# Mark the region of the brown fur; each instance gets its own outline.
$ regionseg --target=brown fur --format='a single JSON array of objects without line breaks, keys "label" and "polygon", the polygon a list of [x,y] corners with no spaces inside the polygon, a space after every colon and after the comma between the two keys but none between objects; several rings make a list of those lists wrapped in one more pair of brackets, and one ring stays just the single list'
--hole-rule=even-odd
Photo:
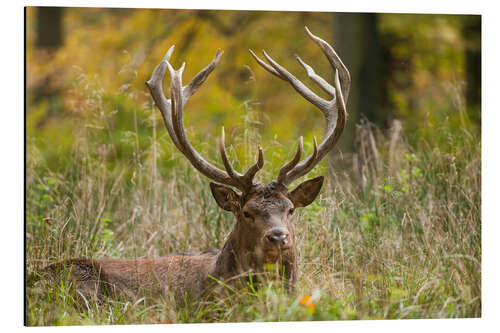
[{"label": "brown fur", "polygon": [[[228,187],[211,183],[212,192],[218,204],[224,209],[232,211],[236,218],[236,222],[231,232],[227,237],[222,249],[211,249],[197,253],[185,253],[150,259],[71,259],[48,266],[47,271],[65,270],[69,272],[79,295],[87,299],[95,297],[102,299],[108,295],[113,297],[122,296],[131,299],[139,297],[161,297],[168,301],[168,295],[173,294],[175,303],[183,306],[186,300],[198,300],[211,294],[218,280],[236,286],[250,274],[258,281],[269,264],[274,265],[280,275],[284,277],[286,287],[291,290],[297,279],[297,265],[295,245],[295,233],[290,214],[295,207],[301,207],[313,201],[322,185],[323,178],[319,177],[302,184],[290,193],[282,184],[275,182],[266,185],[257,184],[245,193],[239,195]],[[269,233],[277,228],[288,233],[287,243],[278,245],[268,240]]]}]

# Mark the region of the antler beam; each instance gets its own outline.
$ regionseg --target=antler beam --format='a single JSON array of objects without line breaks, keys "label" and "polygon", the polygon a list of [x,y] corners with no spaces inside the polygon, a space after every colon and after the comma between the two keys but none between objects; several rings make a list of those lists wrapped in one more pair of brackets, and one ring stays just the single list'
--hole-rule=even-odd
[{"label": "antler beam", "polygon": [[[183,122],[183,114],[184,106],[188,100],[199,88],[218,64],[223,52],[218,50],[212,61],[193,78],[187,86],[182,86],[182,74],[185,67],[185,63],[176,71],[169,62],[174,49],[173,45],[166,54],[163,60],[155,69],[150,79],[146,83],[157,106],[160,110],[167,130],[175,145],[186,157],[197,170],[214,181],[234,187],[244,191],[250,188],[253,184],[253,179],[257,171],[263,167],[264,160],[262,150],[259,146],[258,160],[243,174],[236,172],[228,159],[225,147],[225,136],[223,127],[219,148],[226,171],[220,169],[206,161],[191,145],[186,135]],[[304,67],[310,79],[332,98],[328,100],[321,98],[267,54],[264,50],[263,55],[267,63],[256,56],[252,49],[250,52],[257,62],[266,70],[275,76],[290,83],[299,94],[322,111],[326,120],[325,136],[318,146],[314,137],[314,150],[308,157],[301,161],[304,140],[300,138],[297,152],[292,160],[285,164],[280,170],[277,180],[284,185],[288,185],[298,178],[308,173],[336,144],[345,127],[347,115],[345,105],[349,92],[351,79],[347,69],[331,46],[325,41],[311,33],[306,26],[307,34],[322,50],[331,65],[335,70],[333,86],[315,72],[312,67],[305,63],[300,57],[296,56],[297,61]],[[162,88],[162,81],[167,68],[170,74],[171,82],[170,88],[171,99],[165,98]]]},{"label": "antler beam", "polygon": [[[208,162],[194,149],[186,135],[183,122],[183,112],[184,106],[188,100],[198,89],[205,81],[210,73],[212,72],[219,62],[223,52],[218,50],[212,61],[193,78],[187,86],[182,86],[182,74],[185,67],[185,62],[178,70],[174,70],[169,61],[174,49],[173,45],[167,52],[161,63],[155,68],[150,79],[146,82],[155,103],[161,112],[165,125],[170,136],[175,145],[186,157],[196,169],[209,178],[220,183],[235,187],[243,191],[252,186],[254,177],[257,171],[261,169],[264,162],[262,149],[259,147],[258,161],[250,167],[244,175],[238,173],[234,170],[227,157],[224,144],[224,128],[222,131],[220,150],[226,171],[221,170]],[[171,93],[171,99],[167,99],[163,94],[162,81],[167,68],[169,70],[171,81],[170,89]]]},{"label": "antler beam", "polygon": [[256,61],[266,70],[275,76],[285,81],[289,82],[296,91],[307,100],[323,112],[326,120],[326,127],[324,137],[318,148],[316,145],[316,140],[314,138],[314,151],[306,159],[299,163],[302,152],[302,137],[300,138],[299,145],[297,152],[293,159],[282,167],[278,176],[278,181],[285,185],[288,185],[298,178],[308,173],[336,144],[345,127],[347,115],[345,105],[349,92],[351,79],[347,69],[331,46],[326,42],[320,38],[312,34],[306,26],[305,28],[308,36],[320,47],[327,58],[330,64],[335,69],[334,86],[330,85],[327,81],[315,73],[311,66],[307,65],[300,57],[296,56],[297,61],[303,66],[311,80],[320,86],[320,88],[332,97],[328,100],[321,98],[312,91],[299,80],[274,60],[263,50],[263,55],[267,63],[256,56],[252,49],[250,52]]}]

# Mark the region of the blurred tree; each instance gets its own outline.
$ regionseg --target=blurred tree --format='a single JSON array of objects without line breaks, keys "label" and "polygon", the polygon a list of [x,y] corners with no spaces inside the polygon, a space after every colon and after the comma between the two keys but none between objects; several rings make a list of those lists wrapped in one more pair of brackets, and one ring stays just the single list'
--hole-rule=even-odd
[{"label": "blurred tree", "polygon": [[[41,51],[40,57],[45,60],[54,55],[57,49],[63,46],[64,35],[63,26],[63,14],[64,8],[60,7],[38,7],[36,15],[36,48]],[[61,89],[50,82],[52,82],[58,78],[53,77],[58,73],[49,73],[42,79],[38,83],[34,88],[30,97],[37,101],[46,100],[48,106],[47,111],[37,122],[37,127],[41,127],[54,115],[61,109]]]},{"label": "blurred tree", "polygon": [[36,47],[40,49],[56,49],[62,45],[64,36],[63,33],[63,12],[64,8],[60,7],[37,7],[37,29]]},{"label": "blurred tree", "polygon": [[468,114],[474,122],[480,125],[481,119],[481,47],[481,16],[477,15],[472,16],[468,16],[464,21],[462,32],[465,42],[466,91],[465,94]]},{"label": "blurred tree", "polygon": [[352,147],[356,125],[363,116],[370,121],[382,128],[387,128],[390,108],[387,107],[387,96],[385,78],[388,74],[383,68],[384,60],[383,54],[385,53],[380,38],[378,26],[378,14],[372,13],[333,13],[334,33],[334,45],[339,48],[340,55],[350,72],[352,81],[351,90],[348,103],[349,113],[349,121],[342,139],[344,147]]}]

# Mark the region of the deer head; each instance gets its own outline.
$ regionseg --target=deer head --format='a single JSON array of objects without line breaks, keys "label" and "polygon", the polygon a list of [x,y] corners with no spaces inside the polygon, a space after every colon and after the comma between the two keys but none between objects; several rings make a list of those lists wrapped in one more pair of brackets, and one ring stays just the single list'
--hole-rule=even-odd
[{"label": "deer head", "polygon": [[[197,170],[215,182],[210,183],[212,193],[217,203],[222,209],[232,212],[236,218],[236,223],[225,245],[227,252],[231,252],[239,270],[258,269],[265,263],[272,263],[280,260],[289,267],[288,278],[294,281],[296,273],[294,229],[290,219],[296,208],[308,206],[317,196],[323,183],[323,177],[318,177],[304,182],[291,191],[287,188],[294,180],[307,174],[336,144],[345,126],[346,120],[345,102],[349,93],[350,79],[349,72],[330,45],[314,35],[306,28],[307,35],[320,47],[335,71],[333,86],[315,73],[313,69],[297,56],[297,60],[305,69],[312,80],[320,86],[332,99],[326,100],[319,97],[263,51],[267,63],[260,59],[250,50],[253,57],[267,71],[290,84],[303,97],[321,110],[326,120],[326,128],[324,138],[318,146],[314,137],[314,151],[301,162],[304,140],[300,137],[296,154],[290,161],[283,165],[276,179],[268,184],[262,184],[254,181],[255,174],[264,166],[263,150],[259,147],[257,161],[243,174],[236,171],[228,159],[225,148],[225,136],[223,127],[219,148],[225,171],[209,163],[194,149],[186,135],[183,122],[183,112],[185,104],[203,83],[219,62],[223,53],[219,49],[211,63],[199,72],[186,86],[182,86],[182,75],[185,63],[176,71],[169,62],[174,46],[169,49],[163,60],[155,69],[150,80],[146,82],[156,105],[160,110],[168,132],[173,142]],[[171,98],[167,99],[162,92],[162,80],[167,69],[171,79],[170,86]],[[220,269],[228,271],[235,268],[226,267]]]}]

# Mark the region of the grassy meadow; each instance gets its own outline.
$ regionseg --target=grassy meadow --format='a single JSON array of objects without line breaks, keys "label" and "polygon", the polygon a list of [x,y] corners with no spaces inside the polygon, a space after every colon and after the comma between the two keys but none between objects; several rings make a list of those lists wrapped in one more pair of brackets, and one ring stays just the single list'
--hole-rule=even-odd
[{"label": "grassy meadow", "polygon": [[[165,129],[157,122],[146,147],[134,151],[128,163],[111,163],[114,147],[106,138],[106,128],[84,127],[70,156],[61,156],[67,166],[57,172],[46,166],[41,153],[31,146],[27,158],[27,287],[27,325],[133,324],[158,323],[379,319],[481,317],[481,288],[480,141],[478,137],[464,130],[442,135],[441,141],[420,142],[416,149],[408,145],[398,123],[385,135],[365,121],[358,126],[359,150],[351,154],[332,153],[330,161],[321,163],[308,177],[325,173],[327,181],[318,199],[309,207],[301,209],[295,216],[300,275],[296,292],[289,295],[273,282],[256,290],[251,286],[234,297],[200,305],[193,309],[176,309],[166,303],[152,304],[140,298],[136,301],[114,300],[100,304],[88,304],[82,312],[75,307],[75,293],[64,279],[57,283],[36,279],[46,264],[72,257],[153,257],[181,251],[195,251],[221,246],[233,223],[233,215],[218,208],[210,193],[207,179],[197,173],[179,153],[174,151],[171,143],[158,141],[158,132]],[[241,138],[232,140],[252,151],[255,134],[250,125]],[[259,176],[264,182],[271,180],[280,165],[267,163]],[[199,141],[197,145],[208,156],[216,156],[214,145],[203,146]],[[283,159],[292,155],[294,150],[281,147]],[[267,149],[265,156],[274,154]]]}]

